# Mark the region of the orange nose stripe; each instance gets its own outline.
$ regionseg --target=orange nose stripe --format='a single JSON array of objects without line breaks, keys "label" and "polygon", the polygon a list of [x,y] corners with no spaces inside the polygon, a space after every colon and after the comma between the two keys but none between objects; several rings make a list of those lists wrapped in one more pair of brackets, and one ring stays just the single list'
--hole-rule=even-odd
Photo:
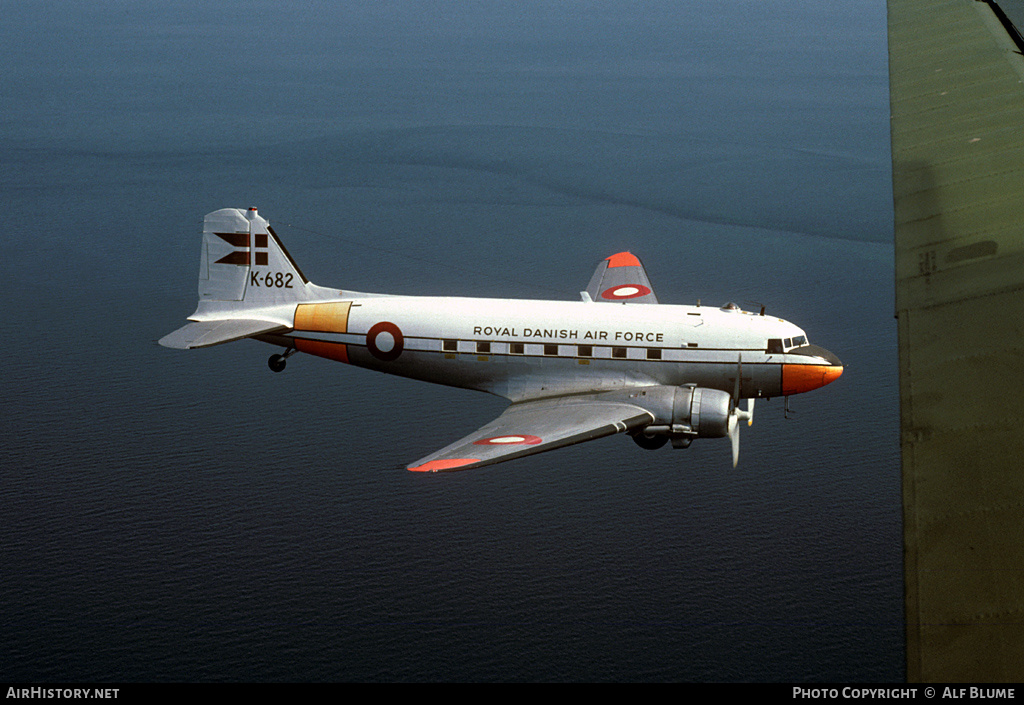
[{"label": "orange nose stripe", "polygon": [[843,372],[843,367],[834,365],[806,365],[784,364],[782,371],[782,392],[784,396],[810,391],[826,385],[830,383],[841,376]]}]

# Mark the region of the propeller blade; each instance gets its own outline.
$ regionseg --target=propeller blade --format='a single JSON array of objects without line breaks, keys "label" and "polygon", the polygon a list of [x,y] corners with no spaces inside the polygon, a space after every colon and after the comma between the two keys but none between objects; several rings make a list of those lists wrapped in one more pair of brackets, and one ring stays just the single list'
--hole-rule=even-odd
[{"label": "propeller blade", "polygon": [[728,434],[730,438],[732,446],[732,451],[733,467],[736,468],[738,463],[739,449],[739,432],[740,428],[737,417],[734,413],[729,420]]},{"label": "propeller blade", "polygon": [[746,410],[741,410],[739,406],[742,374],[742,353],[738,359],[737,371],[732,399],[732,409],[729,415],[728,424],[728,433],[732,446],[733,468],[737,467],[739,452],[739,419],[746,419],[749,427],[753,421],[754,399],[748,399],[748,405]]}]

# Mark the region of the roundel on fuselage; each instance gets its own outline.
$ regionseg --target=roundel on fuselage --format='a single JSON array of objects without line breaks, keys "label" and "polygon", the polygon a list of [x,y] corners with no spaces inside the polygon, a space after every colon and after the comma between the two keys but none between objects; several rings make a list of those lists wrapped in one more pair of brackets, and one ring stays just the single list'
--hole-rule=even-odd
[{"label": "roundel on fuselage", "polygon": [[382,361],[392,361],[398,358],[404,349],[404,337],[398,326],[390,322],[379,322],[370,328],[366,337],[366,345],[369,352],[376,358]]}]

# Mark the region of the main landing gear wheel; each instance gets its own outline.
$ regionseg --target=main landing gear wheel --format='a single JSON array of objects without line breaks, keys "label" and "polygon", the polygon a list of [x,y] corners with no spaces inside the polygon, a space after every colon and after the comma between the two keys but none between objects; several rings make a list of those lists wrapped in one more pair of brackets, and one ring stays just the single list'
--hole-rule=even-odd
[{"label": "main landing gear wheel", "polygon": [[647,450],[656,450],[664,446],[669,441],[668,436],[664,435],[645,436],[642,431],[632,436],[637,445]]}]

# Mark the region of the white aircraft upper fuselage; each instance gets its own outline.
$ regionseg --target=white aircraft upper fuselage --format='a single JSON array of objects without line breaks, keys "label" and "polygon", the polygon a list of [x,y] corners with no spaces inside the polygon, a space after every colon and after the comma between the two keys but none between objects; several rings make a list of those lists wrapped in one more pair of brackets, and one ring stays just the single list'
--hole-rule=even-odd
[{"label": "white aircraft upper fuselage", "polygon": [[[432,471],[476,467],[624,431],[644,448],[656,448],[671,440],[674,447],[685,447],[696,437],[733,437],[734,465],[738,454],[738,421],[752,419],[752,400],[806,392],[837,379],[844,369],[836,356],[808,342],[804,330],[780,318],[743,311],[731,304],[719,307],[658,304],[642,264],[630,253],[619,253],[601,262],[581,301],[558,301],[399,296],[329,289],[309,283],[256,209],[225,209],[206,215],[200,274],[200,303],[189,324],[159,341],[174,348],[204,347],[249,337],[283,347],[286,352],[270,357],[270,368],[280,372],[288,356],[302,352],[415,379],[490,392],[513,402],[499,418],[457,442],[412,464],[408,469]],[[747,412],[738,408],[739,398],[750,399]]]}]

